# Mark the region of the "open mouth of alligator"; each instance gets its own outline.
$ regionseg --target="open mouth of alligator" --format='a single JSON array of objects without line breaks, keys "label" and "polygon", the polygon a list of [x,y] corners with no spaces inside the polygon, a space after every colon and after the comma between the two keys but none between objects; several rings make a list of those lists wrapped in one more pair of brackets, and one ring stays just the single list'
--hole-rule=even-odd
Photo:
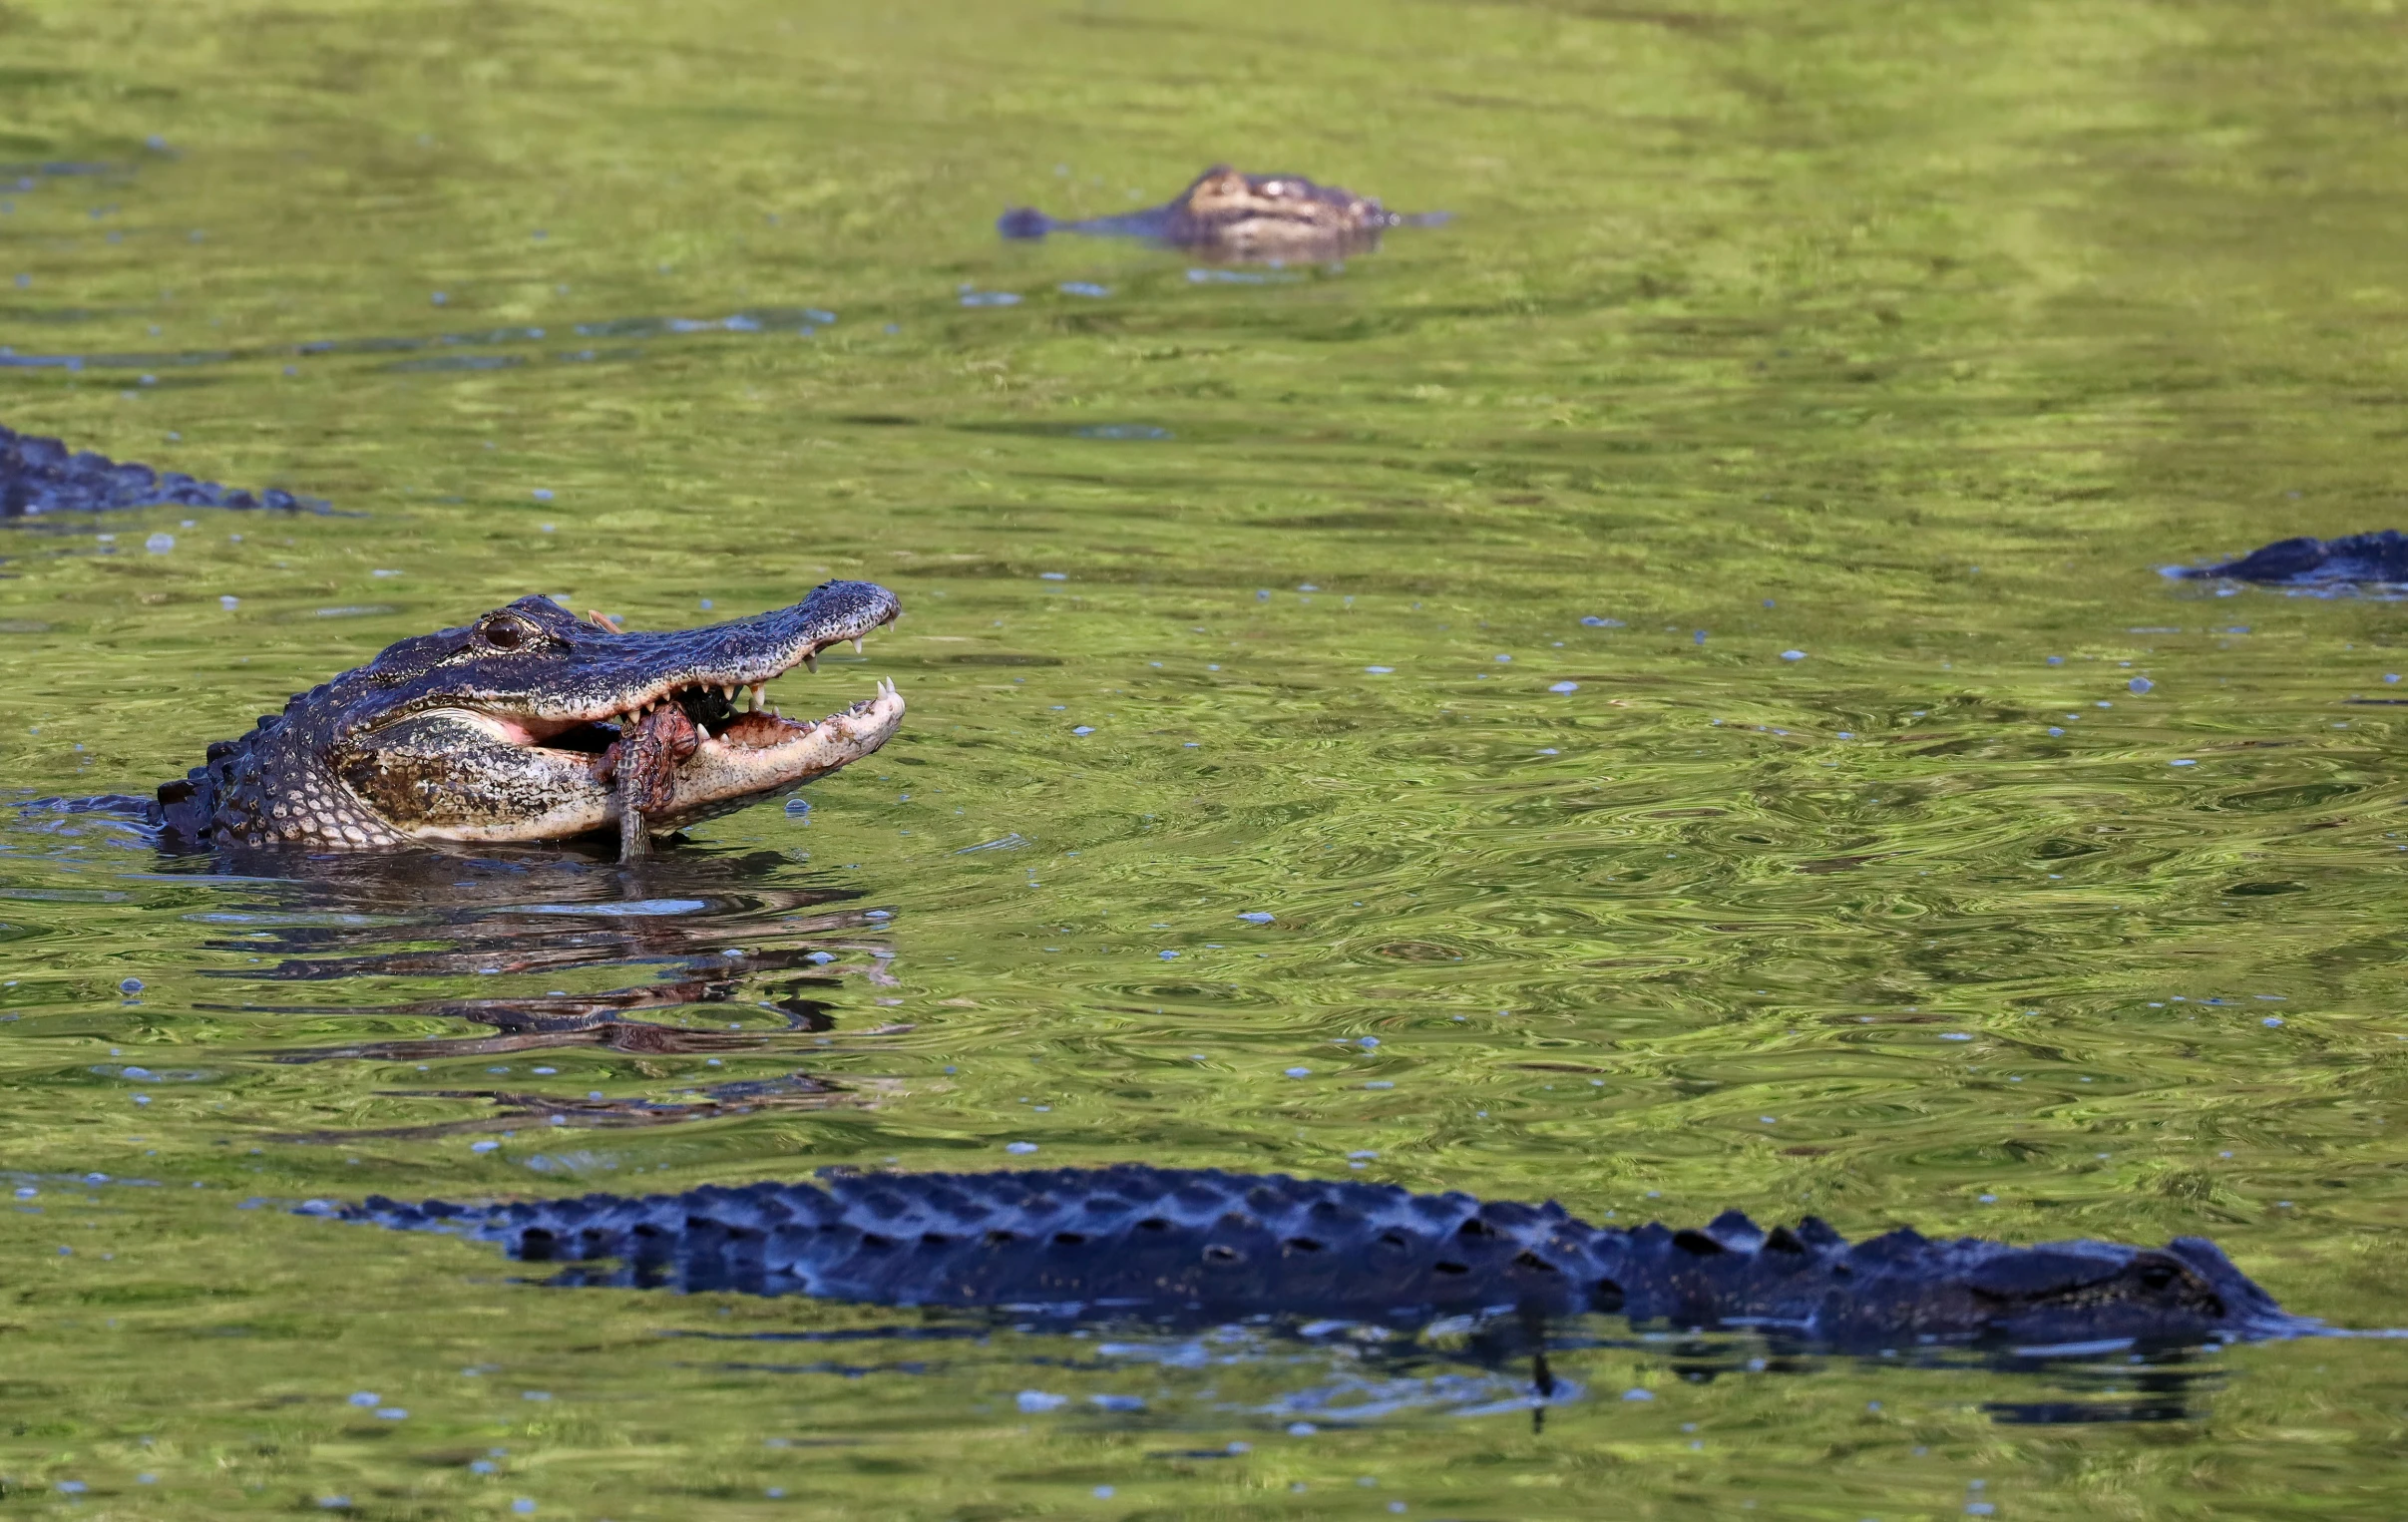
[{"label": "open mouth of alligator", "polygon": [[[767,684],[689,684],[603,720],[563,722],[486,713],[497,738],[513,744],[589,755],[597,782],[631,782],[640,757],[635,753],[656,734],[680,772],[758,774],[758,785],[736,789],[743,794],[824,773],[875,748],[854,746],[864,727],[901,714],[903,701],[890,680],[880,679],[874,695],[815,721],[786,718],[766,693]],[[816,739],[844,750],[801,776],[789,775],[813,748],[805,743]],[[724,794],[702,799],[688,786],[660,803],[717,801]]]},{"label": "open mouth of alligator", "polygon": [[830,773],[877,750],[897,729],[907,705],[891,681],[881,679],[872,695],[814,721],[784,717],[769,693],[770,684],[799,666],[816,671],[818,654],[842,642],[855,645],[897,616],[891,597],[851,618],[830,619],[789,639],[696,642],[664,661],[662,674],[577,706],[553,700],[542,714],[500,705],[448,704],[491,740],[519,751],[529,775],[556,779],[536,786],[542,796],[532,814],[428,833],[479,838],[546,838],[617,828],[625,856],[643,855],[647,838]]},{"label": "open mouth of alligator", "polygon": [[[544,718],[493,711],[479,711],[498,739],[510,744],[607,756],[647,722],[672,711],[692,727],[697,743],[729,750],[775,749],[816,731],[820,725],[867,713],[893,694],[892,682],[881,679],[876,695],[818,721],[787,719],[766,691],[772,676],[755,681],[729,682],[694,681],[674,685],[659,694],[638,700],[622,710],[591,719]],[[803,661],[816,669],[812,655]]]}]

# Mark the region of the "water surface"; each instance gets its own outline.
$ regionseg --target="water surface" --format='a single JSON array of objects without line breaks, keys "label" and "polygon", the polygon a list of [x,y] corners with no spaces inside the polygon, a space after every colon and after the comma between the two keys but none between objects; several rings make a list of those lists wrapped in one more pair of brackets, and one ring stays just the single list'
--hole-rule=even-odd
[{"label": "water surface", "polygon": [[[95,6],[39,0],[0,11],[0,421],[164,468],[326,499],[338,517],[166,509],[11,527],[0,540],[0,777],[18,798],[145,788],[386,642],[538,590],[656,629],[788,602],[830,574],[894,586],[910,616],[777,697],[825,712],[894,677],[914,706],[882,755],[630,872],[574,852],[176,860],[99,816],[0,814],[0,1157],[14,1173],[0,1489],[16,1507],[194,1518],[343,1507],[365,1516],[1541,1516],[2387,1515],[2401,1486],[2402,1345],[2326,1339],[2160,1357],[1837,1359],[1750,1341],[1567,1329],[1561,1399],[1533,1429],[1523,1367],[1447,1340],[1085,1337],[816,1304],[537,1287],[482,1249],[292,1217],[300,1199],[691,1188],[853,1165],[956,1169],[1125,1160],[1362,1177],[1690,1223],[1721,1211],[2013,1237],[2211,1235],[2291,1309],[2359,1329],[2398,1325],[2403,1295],[2400,728],[2398,606],[2167,581],[2160,565],[2396,523],[2408,342],[2399,116],[2408,19],[2386,0],[2274,15],[2246,5],[1260,5]],[[1214,160],[1301,172],[1458,218],[1333,268],[1216,270],[1134,243],[997,240],[1003,205],[1099,215],[1165,196]]]}]

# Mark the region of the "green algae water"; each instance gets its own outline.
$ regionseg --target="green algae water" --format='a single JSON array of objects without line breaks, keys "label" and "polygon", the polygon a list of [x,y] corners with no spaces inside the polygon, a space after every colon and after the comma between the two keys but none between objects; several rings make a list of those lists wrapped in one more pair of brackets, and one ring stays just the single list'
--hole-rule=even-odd
[{"label": "green algae water", "polygon": [[[0,1508],[10,1515],[481,1517],[2380,1517],[2408,1488],[2408,1344],[2371,1338],[1995,1360],[1930,1346],[1864,1359],[1599,1326],[1561,1345],[1561,1396],[1533,1423],[1524,1370],[1439,1338],[1092,1337],[804,1301],[545,1287],[488,1248],[293,1216],[306,1198],[541,1196],[797,1178],[827,1164],[949,1170],[1135,1161],[1357,1178],[1694,1224],[1720,1211],[2010,1238],[2211,1236],[2291,1310],[2359,1330],[2408,1324],[2408,1027],[2400,976],[2408,860],[2401,606],[2169,581],[2158,567],[2400,521],[2408,333],[2397,4],[0,4],[0,422],[164,469],[325,499],[331,516],[161,509],[11,525],[0,544]],[[662,629],[786,603],[831,574],[895,587],[905,621],[773,695],[813,716],[896,679],[913,707],[884,753],[631,871],[566,850],[336,857],[265,877],[24,800],[147,789],[384,643],[537,591]],[[1218,160],[1305,174],[1458,218],[1333,267],[1211,267],[1135,243],[996,238],[1005,205],[1090,216],[1161,200]]]}]

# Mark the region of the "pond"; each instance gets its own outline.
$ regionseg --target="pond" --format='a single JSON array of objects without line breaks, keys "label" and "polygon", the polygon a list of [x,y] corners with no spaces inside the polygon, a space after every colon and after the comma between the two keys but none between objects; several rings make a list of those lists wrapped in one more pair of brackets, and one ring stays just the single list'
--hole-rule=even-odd
[{"label": "pond", "polygon": [[[2211,1237],[2290,1310],[2359,1332],[2402,1325],[2408,1210],[2400,607],[2164,577],[2161,567],[2398,523],[2408,343],[2399,7],[1705,3],[666,5],[108,6],[19,0],[0,8],[0,424],[324,510],[158,508],[16,520],[0,533],[0,1163],[9,1173],[0,1495],[25,1514],[894,1518],[2389,1515],[2403,1486],[2408,1347],[2376,1336],[2014,1357],[1932,1343],[1868,1356],[1592,1319],[1555,1339],[1553,1397],[1472,1341],[1234,1327],[1153,1334],[783,1298],[555,1285],[487,1245],[318,1220],[303,1201],[528,1199],[803,1179],[828,1166],[944,1172],[1138,1162],[1398,1184],[1692,1226],[1721,1213],[2010,1239]],[[149,789],[383,645],[536,592],[660,630],[786,605],[833,575],[892,587],[907,616],[772,695],[818,714],[895,680],[911,711],[881,753],[623,870],[606,851],[525,847],[258,858],[167,853],[123,819],[38,802]],[[1161,201],[1216,161],[1305,174],[1451,219],[1329,264],[1225,265],[1126,239],[997,237],[1006,206],[1092,217]]]}]

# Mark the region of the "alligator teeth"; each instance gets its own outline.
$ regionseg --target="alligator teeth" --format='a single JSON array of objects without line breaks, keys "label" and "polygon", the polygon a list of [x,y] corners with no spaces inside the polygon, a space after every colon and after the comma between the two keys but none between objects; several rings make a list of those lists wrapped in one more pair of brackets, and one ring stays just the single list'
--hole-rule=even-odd
[{"label": "alligator teeth", "polygon": [[864,653],[864,641],[862,636],[858,635],[853,637],[852,642],[857,653],[858,654]]},{"label": "alligator teeth", "polygon": [[803,658],[803,663],[809,671],[816,673],[816,650],[805,654]]}]

